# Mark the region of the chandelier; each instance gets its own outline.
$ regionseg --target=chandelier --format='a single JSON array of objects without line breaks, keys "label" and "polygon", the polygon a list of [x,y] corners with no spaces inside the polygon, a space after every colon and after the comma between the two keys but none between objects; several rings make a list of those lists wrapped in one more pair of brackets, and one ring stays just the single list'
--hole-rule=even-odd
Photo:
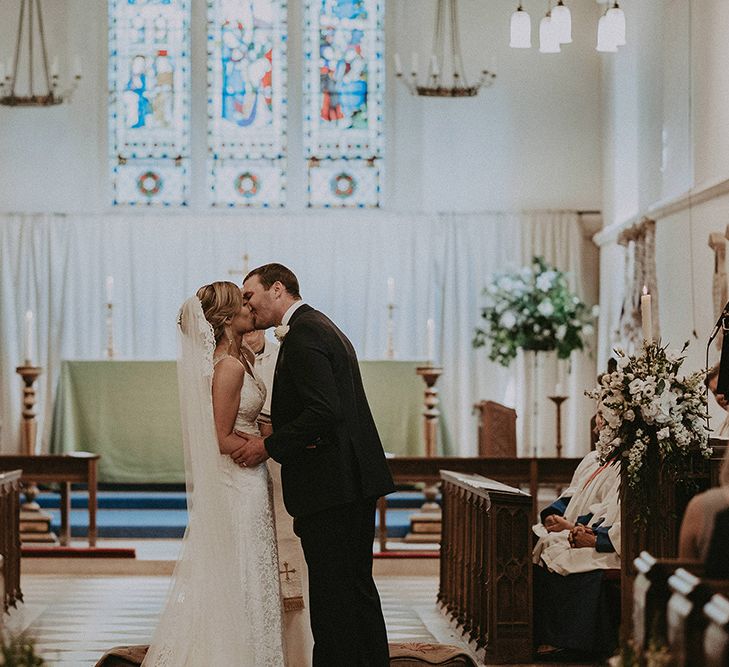
[{"label": "chandelier", "polygon": [[[569,8],[564,4],[564,0],[558,0],[552,7],[552,0],[548,0],[547,14],[541,19],[539,26],[539,50],[543,53],[560,53],[562,44],[572,43],[571,14]],[[626,24],[625,15],[617,0],[610,0],[605,11],[598,21],[596,50],[602,52],[616,52],[618,46],[626,45]],[[529,14],[524,10],[521,0],[511,17],[510,30],[510,47],[515,48],[531,48],[531,22]]]},{"label": "chandelier", "polygon": [[[424,82],[420,81],[417,53],[413,53],[409,78],[404,77],[402,62],[399,53],[394,55],[395,74],[406,86],[413,95],[432,97],[475,97],[481,88],[491,86],[497,74],[485,68],[476,82],[469,84],[465,74],[461,52],[457,13],[457,0],[437,0],[436,16],[432,51],[428,64],[428,68]],[[445,46],[448,37],[449,51]]]},{"label": "chandelier", "polygon": [[[70,87],[63,92],[59,91],[58,59],[54,58],[49,71],[41,6],[41,0],[21,0],[16,44],[11,70],[6,73],[4,63],[0,60],[0,104],[7,106],[28,106],[41,107],[57,105],[69,99],[81,80],[80,63],[75,58],[74,73]],[[27,94],[21,95],[16,92],[22,56],[27,59]],[[34,58],[40,50],[41,70],[41,89],[36,93],[34,78],[36,74]],[[27,18],[27,36],[24,40],[24,27]],[[34,38],[38,36],[37,45]]]}]

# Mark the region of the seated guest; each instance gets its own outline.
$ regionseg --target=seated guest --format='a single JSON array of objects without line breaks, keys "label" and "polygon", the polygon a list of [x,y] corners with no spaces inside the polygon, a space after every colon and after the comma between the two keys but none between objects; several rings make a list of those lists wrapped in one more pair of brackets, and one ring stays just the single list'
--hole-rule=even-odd
[{"label": "seated guest", "polygon": [[729,447],[727,447],[722,463],[720,474],[720,486],[710,489],[693,497],[688,504],[682,521],[679,540],[679,559],[706,561],[707,556],[717,513],[729,508]]},{"label": "seated guest", "polygon": [[[729,402],[723,394],[717,393],[719,370],[719,365],[715,365],[708,372],[704,380],[705,386],[710,390],[719,406],[725,411],[729,411]],[[714,430],[712,434],[714,437],[727,439],[729,436],[729,414],[727,414],[719,428]]]},{"label": "seated guest", "polygon": [[612,460],[600,465],[595,452],[590,452],[580,464],[567,491],[541,514],[542,523],[533,528],[539,537],[533,552],[534,568],[534,634],[538,657],[552,659],[591,659],[610,655],[617,643],[617,621],[612,612],[607,590],[602,586],[604,570],[620,568],[620,511],[619,494],[620,472],[619,462]]}]

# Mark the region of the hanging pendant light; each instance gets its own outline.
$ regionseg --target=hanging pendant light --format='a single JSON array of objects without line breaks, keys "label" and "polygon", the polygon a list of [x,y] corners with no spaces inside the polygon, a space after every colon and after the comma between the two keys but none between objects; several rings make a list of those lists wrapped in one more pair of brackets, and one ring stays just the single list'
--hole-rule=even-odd
[{"label": "hanging pendant light", "polygon": [[521,2],[516,11],[511,15],[510,32],[510,42],[509,46],[512,48],[531,48],[531,22],[529,14],[523,10]]},{"label": "hanging pendant light", "polygon": [[568,7],[564,5],[563,0],[558,0],[557,4],[551,11],[551,18],[560,44],[572,43],[572,28],[571,13]]},{"label": "hanging pendant light", "polygon": [[561,52],[559,40],[556,31],[555,26],[552,20],[550,13],[548,13],[540,22],[540,47],[539,49],[541,53],[557,53]]},{"label": "hanging pendant light", "polygon": [[606,14],[600,17],[598,24],[597,43],[596,50],[600,52],[617,52],[617,45],[615,42],[615,34],[610,21]]},{"label": "hanging pendant light", "polygon": [[606,13],[606,17],[610,23],[610,28],[613,33],[613,39],[616,46],[624,46],[626,43],[626,21],[624,12],[619,6],[618,2],[616,0],[613,5]]}]

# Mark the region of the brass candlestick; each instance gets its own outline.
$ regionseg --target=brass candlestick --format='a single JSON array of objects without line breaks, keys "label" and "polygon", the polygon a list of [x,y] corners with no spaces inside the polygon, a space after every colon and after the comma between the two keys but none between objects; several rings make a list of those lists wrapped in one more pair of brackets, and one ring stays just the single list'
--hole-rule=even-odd
[{"label": "brass candlestick", "polygon": [[[36,499],[40,491],[33,481],[24,481],[24,488],[25,501],[20,507],[20,526],[21,542],[46,542],[57,543],[57,538],[50,530],[51,515],[42,511]],[[23,403],[21,441],[23,454],[27,456],[34,456],[37,432],[36,414],[34,410],[36,399],[35,382],[42,373],[42,367],[32,366],[27,360],[25,365],[17,367],[16,371],[22,378],[24,384],[23,391]]]},{"label": "brass candlestick", "polygon": [[431,458],[436,455],[437,443],[437,431],[440,414],[439,405],[438,391],[435,385],[438,379],[443,372],[443,368],[429,365],[416,368],[417,374],[421,376],[426,384],[424,404],[425,402],[425,409],[423,413],[425,420],[424,424],[425,446],[425,456]]},{"label": "brass candlestick", "polygon": [[555,405],[556,411],[556,453],[558,458],[561,458],[562,454],[561,422],[561,404],[567,400],[568,396],[547,396]]},{"label": "brass candlestick", "polygon": [[[411,524],[409,533],[404,538],[406,542],[427,543],[439,543],[441,538],[442,516],[441,508],[436,501],[438,490],[438,484],[428,485],[424,490],[425,501],[418,512],[412,515],[410,520]],[[417,367],[416,372],[422,377],[426,384],[425,395],[424,425],[425,447],[425,456],[431,458],[436,456],[437,444],[437,433],[440,414],[438,392],[435,385],[443,371],[442,367],[429,365]]]}]

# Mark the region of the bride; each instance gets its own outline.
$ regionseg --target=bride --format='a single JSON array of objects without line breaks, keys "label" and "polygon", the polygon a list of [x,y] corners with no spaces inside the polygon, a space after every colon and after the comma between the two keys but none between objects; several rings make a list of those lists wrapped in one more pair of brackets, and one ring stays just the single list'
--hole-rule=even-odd
[{"label": "bride", "polygon": [[216,282],[198,289],[197,295],[183,302],[178,319],[178,374],[187,484],[189,521],[167,601],[143,665],[149,667],[173,667],[211,665],[231,667],[281,667],[285,666],[281,593],[271,486],[266,464],[250,468],[237,466],[229,456],[243,442],[235,432],[259,435],[257,419],[266,395],[265,385],[254,369],[254,355],[242,342],[242,334],[254,328],[251,312],[243,303],[239,287],[229,282]]}]

